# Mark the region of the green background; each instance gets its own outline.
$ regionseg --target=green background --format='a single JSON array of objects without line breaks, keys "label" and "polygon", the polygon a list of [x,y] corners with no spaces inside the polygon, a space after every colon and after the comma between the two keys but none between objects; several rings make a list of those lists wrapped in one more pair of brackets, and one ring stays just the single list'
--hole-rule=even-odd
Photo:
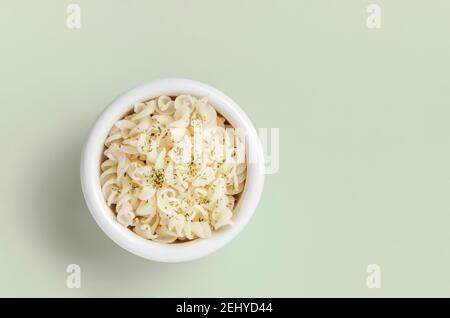
[{"label": "green background", "polygon": [[[81,30],[71,30],[66,27],[68,1],[0,1],[0,115],[2,136],[0,198],[0,296],[190,296],[308,297],[317,296],[450,296],[450,160],[449,1],[324,1],[199,0],[143,1],[76,1],[81,7]],[[267,176],[261,204],[247,228],[227,247],[203,259],[181,264],[159,264],[135,257],[117,246],[100,231],[88,211],[80,190],[79,173],[80,150],[89,128],[103,107],[123,91],[142,82],[163,77],[183,77],[199,80],[221,89],[239,103],[257,127],[280,127],[280,168],[277,174]],[[377,2],[382,8],[382,29],[372,30],[366,28],[367,4]],[[376,263],[382,268],[382,289],[368,289],[366,285],[366,265]],[[82,272],[82,289],[66,289],[67,264],[80,264]]]}]

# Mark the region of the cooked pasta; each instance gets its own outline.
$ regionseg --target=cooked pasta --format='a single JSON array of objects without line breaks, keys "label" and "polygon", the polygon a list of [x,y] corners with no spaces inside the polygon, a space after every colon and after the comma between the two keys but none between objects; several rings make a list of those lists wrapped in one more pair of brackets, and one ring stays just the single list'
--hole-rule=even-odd
[{"label": "cooked pasta", "polygon": [[112,208],[118,222],[145,239],[166,243],[211,237],[213,231],[232,224],[233,211],[237,197],[243,190],[246,178],[245,146],[237,131],[212,107],[206,98],[199,98],[188,95],[181,95],[174,98],[163,96],[133,105],[132,113],[117,121],[111,129],[105,142],[104,160],[101,165],[100,180],[105,201]]}]

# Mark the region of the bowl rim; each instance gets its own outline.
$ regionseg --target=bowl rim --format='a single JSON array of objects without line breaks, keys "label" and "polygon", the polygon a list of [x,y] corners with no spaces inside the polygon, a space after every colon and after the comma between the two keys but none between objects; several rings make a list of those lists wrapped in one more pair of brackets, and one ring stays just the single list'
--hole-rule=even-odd
[{"label": "bowl rim", "polygon": [[[166,78],[147,82],[126,91],[107,105],[94,122],[89,132],[82,150],[80,164],[80,175],[82,191],[89,210],[98,225],[108,237],[118,245],[131,253],[149,260],[161,262],[180,262],[189,261],[203,257],[223,247],[238,235],[248,223],[255,211],[262,193],[264,182],[264,157],[261,143],[255,128],[246,114],[234,101],[222,92],[211,86],[194,80],[178,78]],[[233,225],[214,231],[212,237],[174,244],[165,244],[144,239],[123,226],[117,222],[112,211],[107,205],[103,197],[100,184],[100,164],[106,137],[114,123],[126,113],[132,109],[132,104],[163,95],[177,96],[183,94],[189,94],[195,96],[207,96],[211,104],[220,113],[236,128],[242,129],[245,133],[245,141],[247,161],[247,177],[245,187],[238,204],[233,213]]]}]

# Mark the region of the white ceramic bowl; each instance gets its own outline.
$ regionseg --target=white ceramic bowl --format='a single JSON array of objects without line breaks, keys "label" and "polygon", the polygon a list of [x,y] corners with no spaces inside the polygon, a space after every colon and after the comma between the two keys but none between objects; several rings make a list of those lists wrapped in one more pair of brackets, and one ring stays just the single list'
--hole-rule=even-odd
[{"label": "white ceramic bowl", "polygon": [[[195,81],[183,79],[162,79],[149,82],[127,91],[116,99],[104,109],[95,122],[89,133],[82,152],[80,169],[82,190],[88,207],[95,220],[102,230],[116,243],[123,248],[134,254],[150,260],[165,262],[179,262],[193,260],[207,255],[219,249],[228,243],[239,234],[249,221],[256,208],[262,192],[264,180],[264,158],[261,144],[256,131],[250,120],[239,106],[222,92],[208,85]],[[145,240],[117,222],[111,209],[107,206],[102,194],[100,180],[100,166],[105,140],[113,124],[132,109],[132,104],[162,95],[176,96],[182,94],[188,94],[201,97],[207,96],[210,102],[235,128],[239,128],[246,133],[245,140],[247,160],[247,177],[245,187],[240,199],[234,211],[233,224],[214,232],[211,238],[196,240],[173,244],[166,244]]]}]

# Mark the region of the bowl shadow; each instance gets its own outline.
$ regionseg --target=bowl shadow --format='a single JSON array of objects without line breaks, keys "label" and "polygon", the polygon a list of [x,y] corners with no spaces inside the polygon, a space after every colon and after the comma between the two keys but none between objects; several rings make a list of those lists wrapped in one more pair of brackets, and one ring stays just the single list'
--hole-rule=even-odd
[{"label": "bowl shadow", "polygon": [[[52,144],[53,151],[46,166],[38,167],[36,177],[40,184],[30,198],[37,203],[35,213],[31,213],[30,226],[36,245],[43,246],[42,251],[50,251],[45,257],[50,258],[53,263],[64,267],[56,269],[57,275],[65,272],[67,266],[74,263],[80,265],[82,273],[82,288],[83,294],[94,296],[111,295],[110,285],[122,286],[143,283],[142,278],[143,274],[162,279],[165,275],[163,268],[175,270],[176,264],[161,264],[139,258],[122,249],[109,239],[96,224],[85,203],[81,188],[79,170],[81,151],[84,140],[80,134],[76,136],[69,136],[61,143]],[[125,293],[126,287],[121,291],[116,291],[118,297]],[[65,289],[65,282],[60,285]]]}]

